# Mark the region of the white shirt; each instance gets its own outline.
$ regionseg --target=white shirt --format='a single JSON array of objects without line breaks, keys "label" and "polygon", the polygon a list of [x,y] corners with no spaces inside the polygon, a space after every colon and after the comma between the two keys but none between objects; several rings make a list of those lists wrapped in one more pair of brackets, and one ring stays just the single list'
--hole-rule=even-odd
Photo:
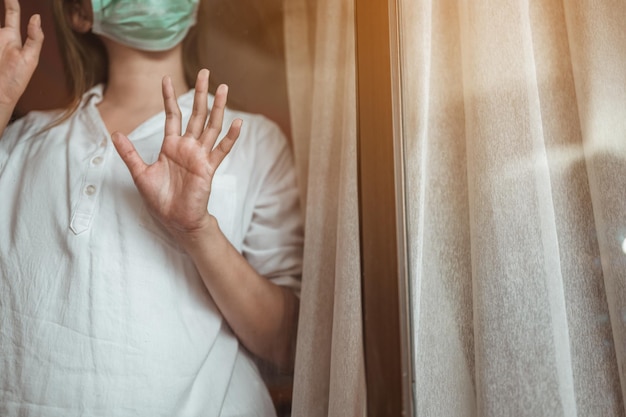
[{"label": "white shirt", "polygon": [[[190,259],[147,212],[125,165],[116,153],[95,105],[103,98],[101,85],[86,93],[77,113],[60,125],[45,130],[59,113],[35,112],[9,126],[0,142],[0,416],[220,416],[229,412],[262,416],[275,414],[256,367],[222,318]],[[276,126],[264,117],[226,110],[224,127],[237,117],[245,120],[239,140],[215,174],[208,208],[229,240],[262,276],[298,291],[303,241],[295,174],[287,141]],[[163,137],[164,113],[148,120],[128,136],[146,162],[155,162]],[[178,99],[185,127],[191,113],[193,94],[192,90]]]}]

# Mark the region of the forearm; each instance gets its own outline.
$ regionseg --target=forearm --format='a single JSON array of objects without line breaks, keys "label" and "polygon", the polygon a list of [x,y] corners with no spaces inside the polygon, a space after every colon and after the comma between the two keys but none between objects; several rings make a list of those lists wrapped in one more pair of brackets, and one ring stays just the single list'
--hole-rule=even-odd
[{"label": "forearm", "polygon": [[187,235],[181,240],[187,252],[193,260],[206,286],[224,317],[239,339],[250,351],[263,359],[271,362],[283,369],[288,369],[292,366],[298,315],[299,301],[292,291],[274,284],[256,272],[239,252],[233,247],[220,230],[216,220],[211,216],[207,227],[191,235]]},{"label": "forearm", "polygon": [[11,106],[0,103],[0,140],[11,118],[13,112],[14,106]]}]

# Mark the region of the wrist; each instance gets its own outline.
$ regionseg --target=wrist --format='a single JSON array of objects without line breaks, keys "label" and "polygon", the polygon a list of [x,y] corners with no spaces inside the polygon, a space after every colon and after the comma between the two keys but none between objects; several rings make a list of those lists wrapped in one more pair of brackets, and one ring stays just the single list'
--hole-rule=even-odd
[{"label": "wrist", "polygon": [[13,113],[14,110],[17,103],[9,103],[3,102],[0,98],[0,113],[3,117],[4,116],[6,115],[7,119],[9,119]]},{"label": "wrist", "polygon": [[5,112],[9,112],[7,113],[12,114],[19,100],[17,99],[13,99],[3,94],[0,94],[0,111],[4,113]]},{"label": "wrist", "polygon": [[9,105],[1,103],[0,104],[0,135],[1,135],[11,119],[15,105]]},{"label": "wrist", "polygon": [[206,218],[198,228],[192,230],[177,232],[175,238],[184,250],[192,257],[197,253],[207,253],[208,246],[213,245],[220,241],[220,237],[224,237],[224,236],[215,217],[207,213]]}]

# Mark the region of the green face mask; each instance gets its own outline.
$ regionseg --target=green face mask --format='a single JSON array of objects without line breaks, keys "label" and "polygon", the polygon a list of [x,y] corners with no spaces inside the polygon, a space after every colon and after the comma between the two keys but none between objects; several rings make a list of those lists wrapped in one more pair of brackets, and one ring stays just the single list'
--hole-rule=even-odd
[{"label": "green face mask", "polygon": [[111,39],[119,43],[138,49],[146,51],[164,51],[172,48],[182,41],[191,27],[195,24],[199,0],[92,0],[94,19],[93,32]]}]

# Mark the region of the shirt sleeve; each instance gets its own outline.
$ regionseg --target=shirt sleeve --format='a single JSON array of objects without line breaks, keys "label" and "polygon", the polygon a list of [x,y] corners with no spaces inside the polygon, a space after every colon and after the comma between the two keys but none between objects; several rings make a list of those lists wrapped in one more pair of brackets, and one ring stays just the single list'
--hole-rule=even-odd
[{"label": "shirt sleeve", "polygon": [[258,143],[255,174],[258,180],[256,197],[251,222],[244,239],[242,251],[247,260],[256,271],[276,284],[290,288],[299,296],[301,284],[304,231],[299,194],[292,153],[286,139],[278,127],[272,124]]}]

